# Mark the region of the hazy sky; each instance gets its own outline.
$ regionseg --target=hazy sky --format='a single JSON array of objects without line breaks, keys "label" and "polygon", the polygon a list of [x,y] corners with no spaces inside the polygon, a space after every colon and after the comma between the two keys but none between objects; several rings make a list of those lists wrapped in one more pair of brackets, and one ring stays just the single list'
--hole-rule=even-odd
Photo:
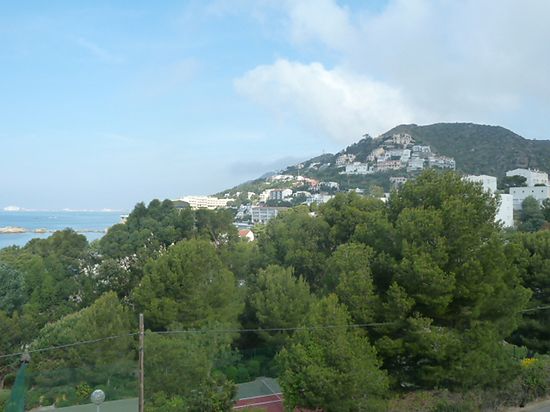
[{"label": "hazy sky", "polygon": [[374,1],[298,0],[97,1],[68,1],[0,2],[0,207],[15,205],[28,208],[131,208],[137,201],[216,192],[269,171],[323,152],[338,151],[367,132],[374,136],[402,122],[423,124],[441,121],[468,121],[505,126],[528,138],[550,138],[550,0],[441,1],[405,0]]}]

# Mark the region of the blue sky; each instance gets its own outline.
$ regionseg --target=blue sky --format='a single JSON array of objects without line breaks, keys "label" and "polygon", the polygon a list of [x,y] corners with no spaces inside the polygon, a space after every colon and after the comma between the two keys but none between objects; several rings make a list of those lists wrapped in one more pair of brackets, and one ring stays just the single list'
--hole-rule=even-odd
[{"label": "blue sky", "polygon": [[550,33],[544,18],[550,10],[548,1],[473,1],[455,2],[412,0],[366,1],[304,0],[289,1],[261,0],[207,0],[178,2],[102,1],[1,2],[0,15],[0,207],[15,205],[27,208],[128,209],[141,200],[216,192],[274,169],[326,151],[338,151],[367,132],[376,135],[402,122],[470,121],[502,125],[530,138],[549,138],[550,80],[550,58],[546,52]]}]

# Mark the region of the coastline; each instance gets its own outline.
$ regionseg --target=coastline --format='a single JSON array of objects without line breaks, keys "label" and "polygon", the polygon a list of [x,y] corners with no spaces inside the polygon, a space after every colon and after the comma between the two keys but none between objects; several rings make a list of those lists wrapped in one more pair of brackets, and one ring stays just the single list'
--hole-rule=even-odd
[{"label": "coastline", "polygon": [[[60,229],[44,229],[46,228],[29,229],[21,227],[13,226],[6,226],[4,227],[0,227],[0,235],[5,234],[17,234],[34,233],[39,234],[50,233],[54,233]],[[99,230],[101,229],[79,229],[74,232],[81,233],[105,233],[108,229]]]}]

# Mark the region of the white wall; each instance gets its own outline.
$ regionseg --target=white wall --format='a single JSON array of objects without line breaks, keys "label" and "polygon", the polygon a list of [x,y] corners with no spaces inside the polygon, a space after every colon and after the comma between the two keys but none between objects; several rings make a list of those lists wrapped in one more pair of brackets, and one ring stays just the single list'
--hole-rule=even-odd
[{"label": "white wall", "polygon": [[497,212],[495,219],[497,222],[500,221],[504,227],[514,227],[513,210],[513,196],[509,194],[500,194],[500,205]]},{"label": "white wall", "polygon": [[527,197],[532,196],[541,203],[546,199],[550,198],[550,186],[532,186],[530,187],[514,187],[510,188],[510,193],[513,197],[513,206],[515,210],[520,210],[522,207],[522,203]]}]

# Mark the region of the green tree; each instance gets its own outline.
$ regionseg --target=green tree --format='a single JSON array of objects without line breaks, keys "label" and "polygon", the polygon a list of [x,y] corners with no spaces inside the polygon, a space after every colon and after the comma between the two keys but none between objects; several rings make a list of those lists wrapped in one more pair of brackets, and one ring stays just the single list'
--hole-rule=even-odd
[{"label": "green tree", "polygon": [[[4,311],[0,311],[0,354],[6,354],[18,352],[20,351],[22,340],[21,324],[17,313],[14,313],[10,318]],[[13,357],[9,358],[0,358],[0,391],[4,386],[4,379],[7,373],[12,372],[16,369],[19,363],[19,357]]]},{"label": "green tree", "polygon": [[380,186],[376,185],[373,185],[369,187],[369,195],[374,198],[380,198],[384,196],[384,188]]},{"label": "green tree", "polygon": [[550,222],[550,199],[545,199],[542,204],[542,210],[544,218],[547,222]]},{"label": "green tree", "polygon": [[125,224],[114,225],[100,241],[100,251],[103,256],[115,259],[124,259],[132,256],[134,266],[142,266],[147,259],[155,256],[162,249],[180,240],[192,237],[195,231],[195,215],[191,209],[176,209],[170,200],[159,201],[155,199],[146,206],[142,203],[138,203],[128,217]]},{"label": "green tree", "polygon": [[377,199],[363,197],[354,192],[349,193],[339,193],[331,200],[320,207],[320,214],[330,227],[330,233],[331,241],[338,245],[348,242],[354,234],[358,225],[366,223],[375,212],[383,212],[385,208],[384,203]]},{"label": "green tree", "polygon": [[133,340],[129,335],[132,324],[129,311],[120,302],[114,292],[109,292],[97,299],[94,304],[77,312],[68,315],[55,322],[49,323],[40,331],[39,335],[32,343],[31,348],[40,348],[68,344],[112,336],[121,336],[120,338],[103,341],[93,345],[78,346],[62,351],[33,356],[33,365],[38,369],[48,369],[52,366],[61,367],[77,367],[83,365],[106,365],[128,355],[133,356],[132,345]]},{"label": "green tree", "polygon": [[238,316],[242,309],[242,294],[237,288],[234,276],[224,265],[218,256],[215,248],[210,242],[203,240],[187,240],[174,245],[158,258],[149,262],[145,268],[145,274],[140,284],[134,289],[133,297],[139,309],[143,311],[148,327],[155,329],[166,329],[175,324],[188,328],[198,328],[210,323],[219,323],[231,326],[236,325]]},{"label": "green tree", "polygon": [[335,292],[341,302],[345,304],[354,322],[359,323],[367,323],[372,321],[376,313],[378,300],[374,288],[371,270],[371,263],[374,253],[370,247],[357,243],[347,243],[339,246],[327,262],[327,270],[328,276],[325,278],[331,282],[326,286],[326,290]]},{"label": "green tree", "polygon": [[512,337],[512,342],[540,353],[550,353],[550,309],[535,309],[540,307],[544,308],[550,305],[550,231],[545,231],[533,233],[516,233],[508,247],[508,254],[514,257],[514,263],[520,270],[523,285],[531,290],[532,296],[529,305],[530,310],[524,313],[522,321]]},{"label": "green tree", "polygon": [[364,334],[355,329],[349,328],[350,317],[344,306],[338,304],[336,296],[330,295],[314,304],[309,316],[305,320],[304,325],[317,326],[317,328],[297,331],[287,346],[279,353],[278,358],[282,370],[279,381],[283,390],[286,407],[290,410],[299,407],[328,411],[342,411],[381,410],[380,399],[385,396],[388,386],[387,376],[380,368],[380,363],[376,357],[376,351],[369,343]]},{"label": "green tree", "polygon": [[[251,292],[248,300],[257,322],[257,326],[261,329],[282,328],[294,328],[299,325],[308,312],[313,299],[310,293],[308,285],[304,279],[294,277],[291,269],[272,265],[260,271],[255,282],[251,287]],[[260,336],[265,340],[278,346],[283,344],[292,333],[284,331],[268,332],[260,332]]]},{"label": "green tree", "polygon": [[234,212],[229,209],[220,209],[212,210],[200,209],[195,212],[196,218],[196,229],[200,237],[202,237],[210,240],[219,246],[219,245],[238,240],[238,231],[233,223],[234,219]]},{"label": "green tree", "polygon": [[522,203],[522,208],[520,216],[520,221],[519,230],[529,232],[534,232],[539,230],[543,227],[545,220],[544,214],[538,201],[533,197],[529,195]]},{"label": "green tree", "polygon": [[157,411],[200,411],[215,412],[230,411],[236,387],[214,368],[216,361],[223,352],[229,350],[227,343],[222,339],[217,339],[216,335],[194,334],[171,336],[164,336],[147,332],[145,340],[145,373],[147,377],[146,396],[148,410]]},{"label": "green tree", "polygon": [[[519,311],[525,307],[530,295],[529,291],[520,285],[519,273],[508,254],[498,226],[494,221],[497,201],[479,187],[463,180],[457,174],[427,171],[392,195],[388,203],[387,223],[392,227],[394,244],[385,253],[387,266],[377,266],[378,276],[374,276],[377,289],[382,297],[382,310],[379,319],[391,323],[372,332],[377,339],[376,345],[384,359],[384,364],[391,372],[396,382],[431,387],[443,385],[449,387],[480,386],[494,384],[508,367],[501,342],[516,328],[521,317]],[[366,236],[361,237],[377,251],[377,239]],[[475,359],[479,367],[466,367]]]},{"label": "green tree", "polygon": [[220,258],[223,262],[239,281],[245,281],[250,279],[264,264],[264,257],[260,252],[257,242],[250,242],[246,240],[239,241],[225,244],[218,248]]},{"label": "green tree", "polygon": [[504,191],[508,193],[510,187],[526,187],[527,185],[526,181],[527,179],[525,177],[517,175],[513,175],[515,176],[506,176],[498,179],[498,189]]},{"label": "green tree", "polygon": [[[57,400],[58,404],[64,402],[87,402],[89,398],[84,399],[76,390],[77,385],[93,387],[101,386],[114,399],[131,396],[135,393],[135,355],[134,340],[130,335],[132,324],[129,312],[119,301],[114,291],[101,296],[91,306],[66,316],[55,322],[49,323],[41,330],[38,336],[31,344],[31,350],[66,345],[70,345],[62,350],[53,350],[33,354],[30,373],[31,379],[29,397],[39,404],[41,396],[47,404]],[[89,343],[71,346],[76,343],[84,341]],[[29,406],[38,406],[33,401]]]},{"label": "green tree", "polygon": [[259,240],[260,249],[270,262],[286,266],[292,266],[296,276],[303,276],[309,283],[312,288],[316,288],[320,285],[324,272],[326,259],[330,249],[330,242],[328,234],[329,228],[325,220],[310,215],[309,209],[303,205],[280,214],[269,222],[266,227],[265,233]]},{"label": "green tree", "polygon": [[0,311],[4,311],[10,314],[15,310],[20,310],[22,306],[26,301],[24,281],[22,273],[8,265],[0,262]]}]

